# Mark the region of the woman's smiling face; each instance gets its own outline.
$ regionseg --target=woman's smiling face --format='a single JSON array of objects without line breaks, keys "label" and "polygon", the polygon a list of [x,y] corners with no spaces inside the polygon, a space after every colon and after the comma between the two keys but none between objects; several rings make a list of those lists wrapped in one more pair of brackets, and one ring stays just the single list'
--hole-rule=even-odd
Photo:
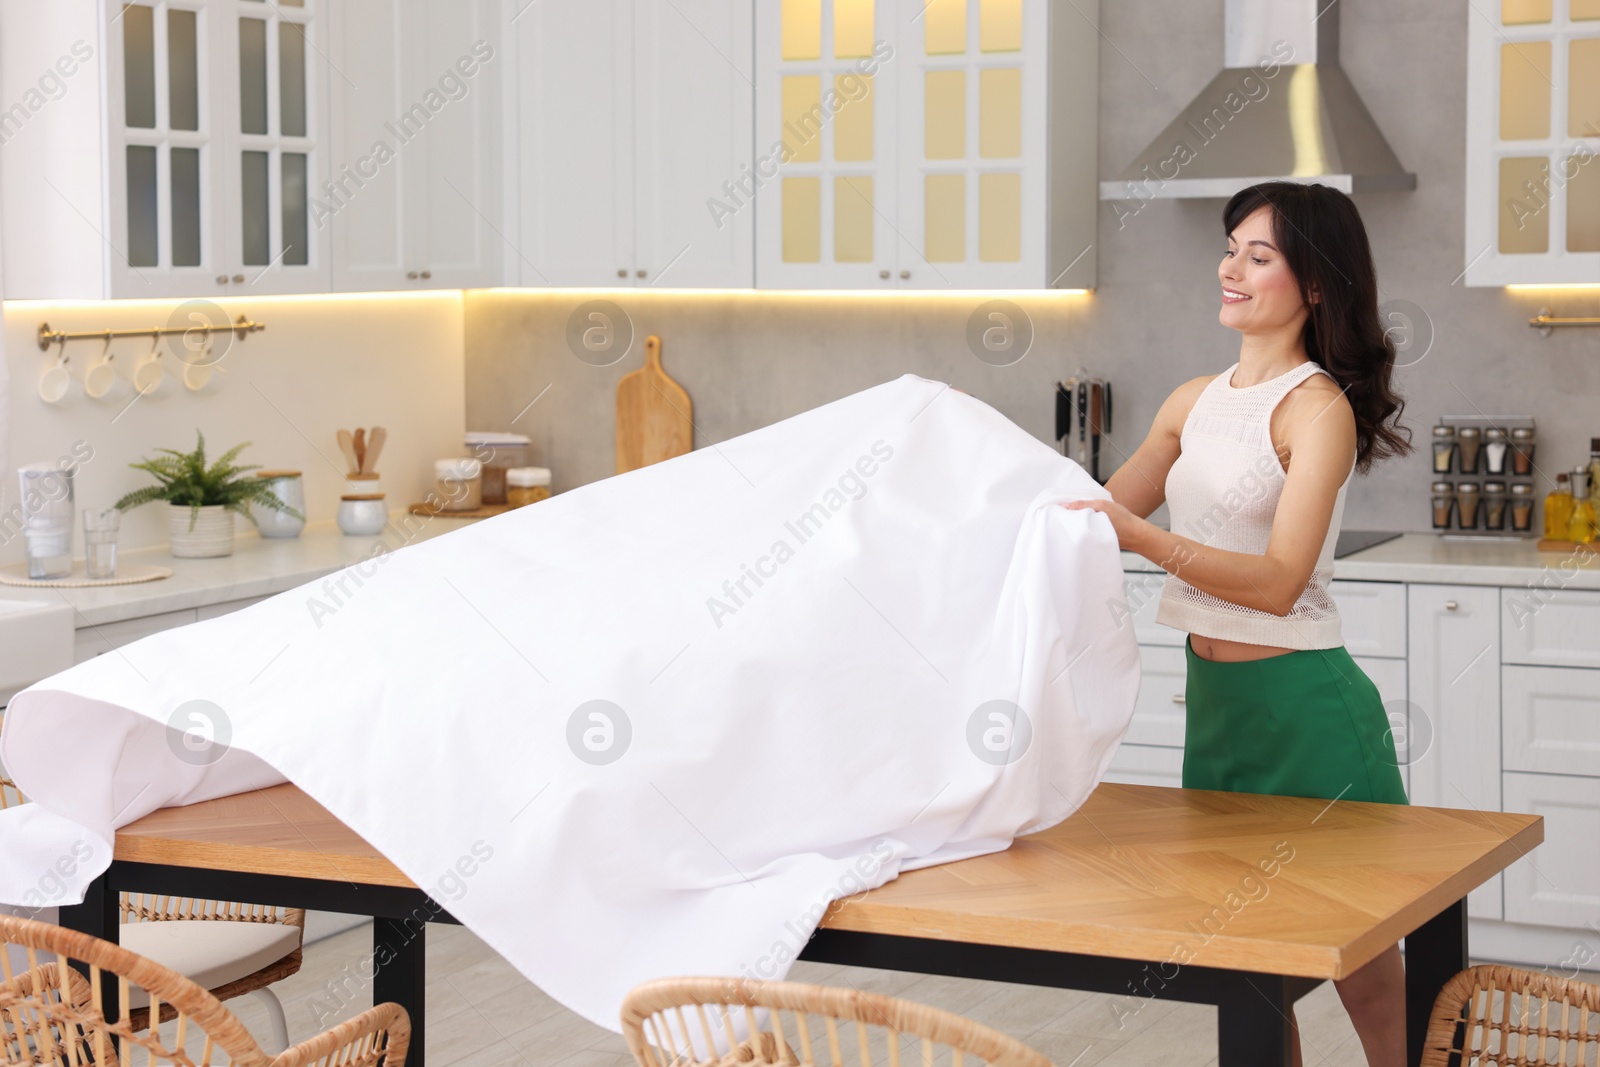
[{"label": "woman's smiling face", "polygon": [[1275,242],[1270,208],[1263,206],[1252,213],[1228,237],[1228,247],[1219,265],[1219,276],[1222,286],[1222,304],[1219,314],[1219,323],[1244,333],[1276,333],[1288,329],[1299,330],[1308,312],[1297,281]]}]

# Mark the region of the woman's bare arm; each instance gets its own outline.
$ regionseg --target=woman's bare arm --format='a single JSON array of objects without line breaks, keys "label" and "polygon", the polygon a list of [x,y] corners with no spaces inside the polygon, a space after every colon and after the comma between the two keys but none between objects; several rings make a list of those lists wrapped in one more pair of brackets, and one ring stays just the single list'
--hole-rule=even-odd
[{"label": "woman's bare arm", "polygon": [[1196,399],[1211,377],[1200,377],[1185,383],[1173,392],[1162,405],[1145,440],[1132,456],[1121,465],[1105,484],[1113,499],[1141,518],[1148,518],[1165,500],[1165,482],[1170,469],[1180,454],[1180,441],[1183,424]]}]

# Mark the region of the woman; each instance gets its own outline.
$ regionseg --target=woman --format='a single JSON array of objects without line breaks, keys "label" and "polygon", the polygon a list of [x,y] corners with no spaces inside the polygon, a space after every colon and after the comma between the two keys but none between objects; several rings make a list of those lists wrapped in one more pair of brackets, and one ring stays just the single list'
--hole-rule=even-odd
[{"label": "woman", "polygon": [[[1139,553],[1169,571],[1156,619],[1188,632],[1184,787],[1406,804],[1386,713],[1376,688],[1343,648],[1338,612],[1327,589],[1349,476],[1379,459],[1410,452],[1409,433],[1390,423],[1405,406],[1390,388],[1395,351],[1378,318],[1375,274],[1366,233],[1353,201],[1327,186],[1272,181],[1238,192],[1223,210],[1227,249],[1220,263],[1221,323],[1242,333],[1238,362],[1220,375],[1197,378],[1182,385],[1162,404],[1148,438],[1106,484],[1113,499],[1069,503],[1101,511],[1111,519],[1124,549]],[[1398,946],[1335,985],[1373,1066],[1404,1063],[1404,977]],[[1170,533],[1145,520],[1164,500],[1169,504]]]}]

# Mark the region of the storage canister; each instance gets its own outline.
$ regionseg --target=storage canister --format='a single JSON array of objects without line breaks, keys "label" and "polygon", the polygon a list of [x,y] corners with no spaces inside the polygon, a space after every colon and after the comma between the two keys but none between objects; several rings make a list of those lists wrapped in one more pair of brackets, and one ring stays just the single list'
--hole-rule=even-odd
[{"label": "storage canister", "polygon": [[529,467],[521,467],[508,470],[506,475],[508,503],[513,507],[518,507],[548,499],[550,495],[551,472],[547,468]]},{"label": "storage canister", "polygon": [[465,444],[471,456],[482,462],[482,503],[487,504],[502,504],[507,502],[506,470],[527,466],[530,460],[530,438],[521,434],[491,431],[468,431],[465,436]]},{"label": "storage canister", "polygon": [[482,465],[479,459],[468,457],[437,460],[435,466],[435,487],[440,500],[440,508],[444,511],[473,511],[482,507]]}]

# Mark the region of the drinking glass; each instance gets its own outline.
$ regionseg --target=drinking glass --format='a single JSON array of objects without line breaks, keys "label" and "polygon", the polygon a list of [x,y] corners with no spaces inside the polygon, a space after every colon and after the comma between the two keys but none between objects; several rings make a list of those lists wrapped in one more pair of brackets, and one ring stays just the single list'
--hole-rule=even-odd
[{"label": "drinking glass", "polygon": [[101,510],[83,509],[83,521],[85,540],[85,563],[87,575],[90,579],[114,578],[116,569],[117,545],[121,512],[114,507]]}]

